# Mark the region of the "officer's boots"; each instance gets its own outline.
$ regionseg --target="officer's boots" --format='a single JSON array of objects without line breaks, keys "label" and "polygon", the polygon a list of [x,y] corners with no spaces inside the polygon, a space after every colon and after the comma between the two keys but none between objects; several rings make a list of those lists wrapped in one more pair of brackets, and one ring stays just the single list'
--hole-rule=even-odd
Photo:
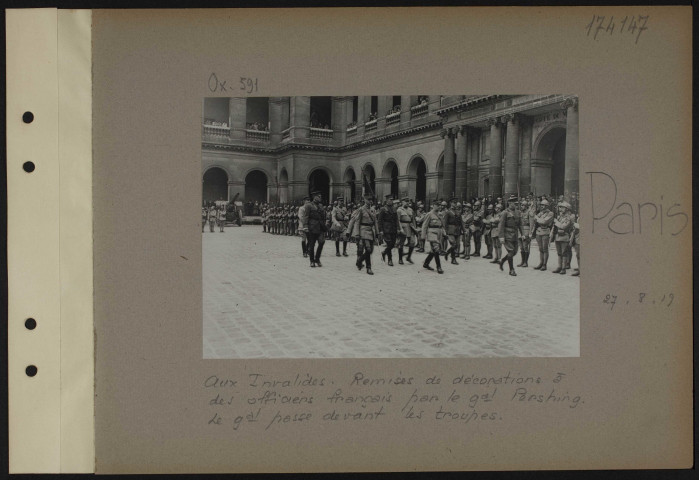
[{"label": "officer's boots", "polygon": [[336,251],[336,256],[341,256],[339,249],[339,245],[340,241],[338,240],[335,241]]},{"label": "officer's boots", "polygon": [[404,264],[403,259],[403,253],[404,255],[403,248],[401,247],[398,248],[399,260],[399,264],[402,265]]},{"label": "officer's boots", "polygon": [[348,257],[347,250],[347,241],[343,241],[343,251],[342,255],[346,257]]},{"label": "officer's boots", "polygon": [[371,268],[371,257],[370,252],[366,251],[364,255],[365,263],[366,261],[367,274],[372,275],[373,275],[373,272]]},{"label": "officer's boots", "polygon": [[430,252],[426,258],[423,264],[423,268],[430,270],[435,270],[429,265],[431,261],[435,256],[433,252]]},{"label": "officer's boots", "polygon": [[443,274],[443,271],[441,267],[441,261],[439,255],[435,255],[435,259],[437,267],[437,271],[439,274]]},{"label": "officer's boots", "polygon": [[411,256],[413,252],[414,248],[415,247],[410,246],[405,261],[413,265],[413,261],[411,260]]},{"label": "officer's boots", "polygon": [[324,243],[320,243],[317,247],[316,253],[315,256],[315,262],[318,267],[322,267],[320,260],[321,253],[324,245]]},{"label": "officer's boots", "polygon": [[560,255],[558,255],[558,266],[554,271],[553,269],[552,273],[556,274],[561,272],[563,270],[562,265],[562,264],[564,261],[563,257]]},{"label": "officer's boots", "polygon": [[456,254],[456,249],[453,247],[452,246],[451,253],[451,264],[456,265],[458,265],[458,263],[456,260],[457,252]]}]

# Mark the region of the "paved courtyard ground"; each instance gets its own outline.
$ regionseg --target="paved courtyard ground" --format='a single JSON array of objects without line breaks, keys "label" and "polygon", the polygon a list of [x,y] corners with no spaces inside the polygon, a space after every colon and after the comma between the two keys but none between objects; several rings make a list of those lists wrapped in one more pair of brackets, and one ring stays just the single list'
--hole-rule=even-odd
[{"label": "paved courtyard ground", "polygon": [[386,266],[376,248],[372,257],[374,275],[370,276],[355,267],[356,246],[348,244],[348,257],[336,257],[334,242],[326,241],[322,256],[323,268],[310,268],[308,260],[301,255],[300,238],[264,234],[260,226],[226,227],[225,233],[203,233],[203,358],[335,358],[554,357],[579,355],[579,278],[551,273],[556,263],[555,249],[550,252],[549,271],[540,272],[533,269],[538,263],[538,251],[532,251],[529,268],[516,268],[518,276],[512,277],[487,260],[480,258],[459,261],[458,267],[442,260],[444,275],[422,269],[425,254],[413,253],[414,265],[398,265],[394,249],[394,267]]}]

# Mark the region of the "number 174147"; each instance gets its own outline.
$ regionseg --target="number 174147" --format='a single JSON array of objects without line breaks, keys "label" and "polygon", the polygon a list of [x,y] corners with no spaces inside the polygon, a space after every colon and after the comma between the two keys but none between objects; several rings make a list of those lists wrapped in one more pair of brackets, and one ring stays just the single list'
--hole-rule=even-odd
[{"label": "number 174147", "polygon": [[637,44],[642,32],[648,30],[648,25],[649,15],[641,15],[629,17],[627,16],[615,20],[615,16],[603,16],[593,15],[592,19],[585,27],[588,37],[592,36],[594,40],[598,40],[598,35],[602,34],[613,35],[615,32],[620,35],[625,33],[635,35],[635,44]]}]

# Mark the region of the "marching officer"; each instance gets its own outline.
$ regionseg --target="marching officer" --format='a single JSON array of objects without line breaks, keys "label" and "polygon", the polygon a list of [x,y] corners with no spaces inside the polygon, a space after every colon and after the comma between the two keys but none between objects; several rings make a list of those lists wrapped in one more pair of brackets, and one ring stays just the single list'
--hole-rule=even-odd
[{"label": "marching officer", "polygon": [[344,206],[344,198],[339,198],[331,215],[331,230],[335,241],[336,251],[336,256],[341,256],[339,248],[340,242],[341,240],[343,244],[343,249],[342,256],[349,256],[346,252],[347,246],[347,239],[345,234],[349,221],[349,217],[347,216],[347,212]]},{"label": "marching officer", "polygon": [[470,203],[465,203],[463,207],[463,212],[461,217],[462,223],[462,241],[464,249],[463,253],[460,257],[466,260],[470,259],[470,246],[474,219],[474,215],[472,211],[472,207]]},{"label": "marching officer", "polygon": [[500,269],[503,270],[503,265],[506,260],[510,268],[509,275],[516,276],[513,264],[513,259],[517,252],[518,240],[523,237],[522,218],[517,205],[517,196],[510,195],[507,205],[507,209],[501,213],[498,225],[498,232],[497,236],[501,244],[505,246],[507,253],[499,262]]},{"label": "marching officer", "polygon": [[307,219],[306,213],[305,206],[310,203],[310,197],[306,195],[303,199],[304,203],[303,205],[299,207],[297,215],[298,219],[298,231],[301,237],[302,250],[304,258],[308,257],[307,242],[307,234],[308,230],[307,223],[308,217]]},{"label": "marching officer", "polygon": [[540,264],[536,267],[533,268],[536,270],[545,271],[547,268],[547,264],[549,256],[549,238],[551,231],[551,226],[553,225],[554,215],[549,209],[549,202],[544,198],[540,203],[540,207],[541,209],[535,218],[535,228],[531,235],[536,238],[540,254]]},{"label": "marching officer", "polygon": [[440,257],[442,238],[446,233],[442,219],[438,213],[441,205],[436,201],[432,203],[432,209],[426,216],[424,220],[422,229],[424,238],[430,244],[430,252],[424,262],[423,267],[429,270],[434,270],[430,265],[431,260],[434,259],[437,266],[437,273],[444,274],[441,266]]},{"label": "marching officer", "polygon": [[424,220],[427,214],[424,210],[424,205],[420,200],[417,204],[417,211],[415,217],[415,224],[417,231],[418,240],[417,251],[423,253],[424,251],[424,247],[425,239],[422,232],[422,228]]},{"label": "marching officer", "polygon": [[[494,251],[495,251],[495,258],[489,263],[500,263],[500,259],[502,258],[502,245],[497,231],[499,224],[501,218],[503,214],[502,209],[502,203],[496,203],[495,206],[493,215],[491,219],[491,239]],[[499,198],[500,202],[502,200]]]},{"label": "marching officer", "polygon": [[403,259],[404,252],[403,247],[407,241],[408,246],[408,253],[405,259],[408,263],[413,264],[411,256],[415,247],[415,242],[417,227],[415,220],[415,215],[410,205],[410,200],[407,196],[402,199],[402,205],[397,209],[400,225],[400,229],[398,235],[398,244],[399,264],[404,264]]},{"label": "marching officer", "polygon": [[[304,205],[304,215],[307,219],[307,226],[305,230],[307,234],[308,242],[307,247],[310,260],[310,267],[322,267],[320,260],[321,253],[324,245],[325,239],[324,237],[326,228],[325,210],[321,203],[322,194],[319,190],[311,193],[314,202]],[[316,250],[316,242],[318,246]]]},{"label": "marching officer", "polygon": [[386,247],[381,254],[383,262],[385,259],[388,255],[388,265],[393,267],[392,256],[392,249],[394,248],[397,234],[400,229],[400,225],[397,213],[395,209],[389,193],[386,197],[387,200],[385,206],[381,208],[378,215],[379,233],[386,245]]},{"label": "marching officer", "polygon": [[554,221],[554,226],[551,232],[550,241],[555,239],[555,243],[558,256],[558,268],[551,272],[556,273],[565,274],[568,261],[568,254],[570,238],[570,234],[574,227],[574,218],[570,212],[571,208],[570,204],[563,200],[558,206],[559,213],[557,217]]},{"label": "marching officer", "polygon": [[493,259],[493,245],[491,235],[492,230],[493,208],[493,204],[488,204],[486,208],[486,212],[483,221],[483,236],[487,249],[487,254],[482,258],[487,259]]},{"label": "marching officer", "polygon": [[356,266],[360,271],[366,262],[367,274],[374,275],[371,266],[371,255],[373,251],[374,245],[379,239],[379,226],[377,217],[372,208],[373,198],[369,195],[365,195],[364,200],[364,204],[357,209],[351,218],[347,230],[347,235],[356,239],[357,247],[357,257]]},{"label": "marching officer", "polygon": [[456,199],[452,198],[449,203],[449,208],[446,209],[442,219],[447,235],[449,246],[444,255],[445,257],[445,261],[448,260],[449,253],[451,255],[451,264],[457,265],[456,256],[458,253],[459,243],[462,227],[460,214],[455,213]]},{"label": "marching officer", "polygon": [[484,223],[483,219],[484,215],[481,202],[477,200],[474,203],[473,222],[470,228],[474,243],[474,257],[480,257],[481,243],[482,234],[484,229]]}]

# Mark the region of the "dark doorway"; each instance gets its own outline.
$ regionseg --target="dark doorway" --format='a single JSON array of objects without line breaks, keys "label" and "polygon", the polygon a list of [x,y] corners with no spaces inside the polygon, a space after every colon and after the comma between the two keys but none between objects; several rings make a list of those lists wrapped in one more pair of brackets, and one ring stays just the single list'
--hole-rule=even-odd
[{"label": "dark doorway", "polygon": [[226,173],[222,168],[214,167],[206,171],[203,177],[203,203],[213,202],[219,200],[228,200],[228,177]]},{"label": "dark doorway", "polygon": [[399,191],[398,170],[398,166],[394,163],[392,167],[391,174],[391,188],[390,192],[393,198],[399,198]]},{"label": "dark doorway", "polygon": [[565,150],[566,138],[564,134],[556,144],[552,152],[551,190],[551,193],[556,196],[564,194],[565,164]]},{"label": "dark doorway", "polygon": [[417,166],[416,194],[416,200],[426,201],[426,166],[424,160],[420,159],[419,158]]},{"label": "dark doorway", "polygon": [[245,177],[245,202],[267,202],[267,177],[264,172],[257,170],[253,170]]},{"label": "dark doorway", "polygon": [[355,203],[356,199],[356,177],[355,173],[353,169],[348,169],[345,175],[345,183],[349,192],[349,197],[344,199],[347,202]]},{"label": "dark doorway", "polygon": [[322,201],[325,205],[329,202],[330,192],[330,180],[328,175],[324,170],[317,169],[312,172],[309,178],[309,194],[315,191],[320,191],[322,195]]},{"label": "dark doorway", "polygon": [[362,181],[364,194],[369,194],[376,197],[376,190],[375,179],[376,177],[374,169],[372,165],[365,165],[363,172],[363,177]]}]

